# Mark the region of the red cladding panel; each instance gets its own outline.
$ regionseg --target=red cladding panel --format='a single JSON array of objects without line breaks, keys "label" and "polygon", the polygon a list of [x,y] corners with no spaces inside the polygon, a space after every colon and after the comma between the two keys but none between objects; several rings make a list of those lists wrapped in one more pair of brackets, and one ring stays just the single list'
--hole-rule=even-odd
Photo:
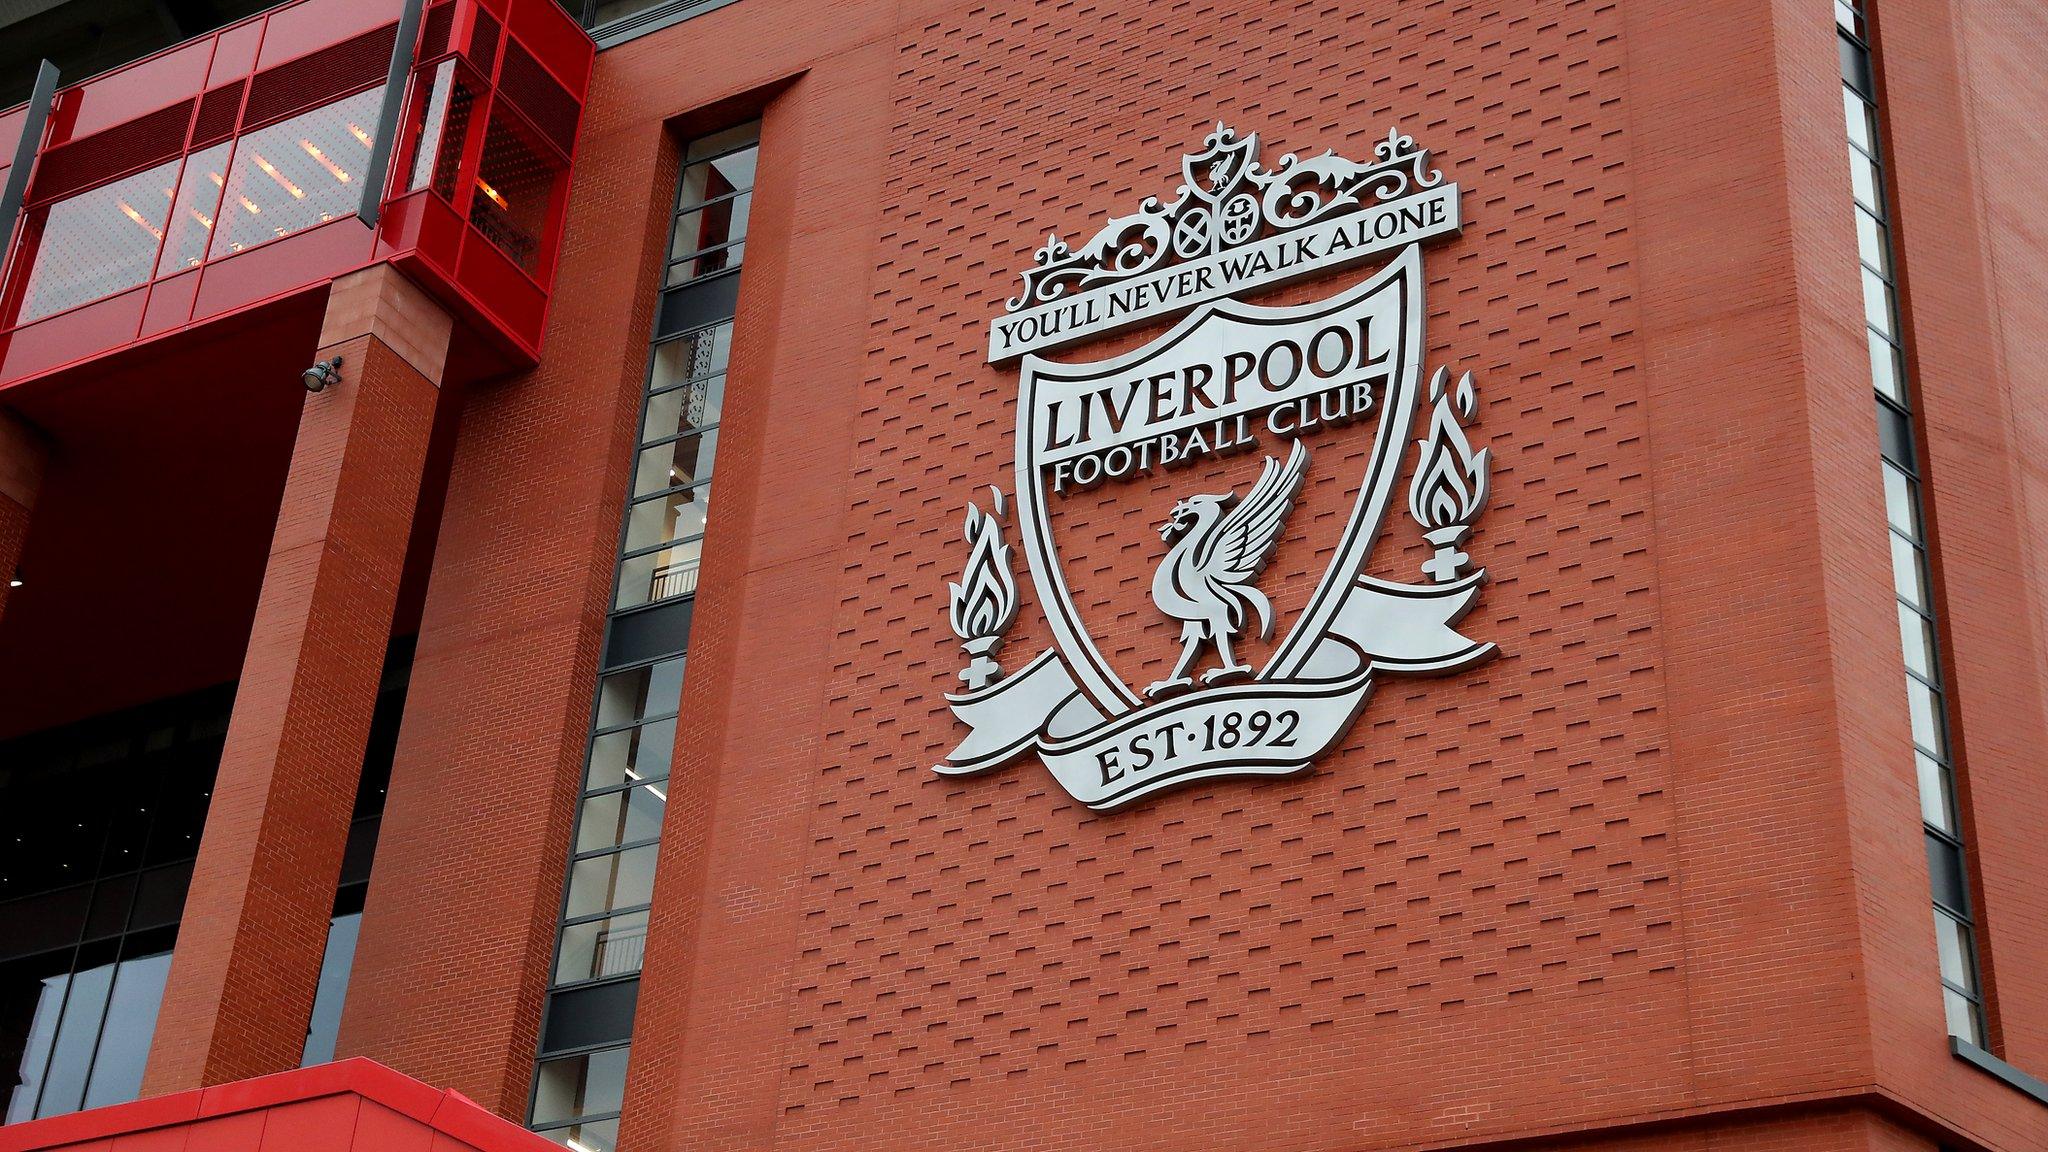
[{"label": "red cladding panel", "polygon": [[267,69],[323,49],[398,20],[402,6],[399,0],[308,0],[300,4],[276,10],[269,14],[258,63],[258,68]]},{"label": "red cladding panel", "polygon": [[195,40],[93,79],[89,83],[67,90],[63,95],[64,139],[77,139],[123,123],[194,93],[204,85],[212,55],[212,37]]},{"label": "red cladding panel", "polygon": [[361,223],[351,215],[207,264],[201,271],[202,280],[195,308],[195,319],[210,318],[272,297],[319,286],[330,278],[367,263],[373,239]]},{"label": "red cladding panel", "polygon": [[139,330],[146,293],[141,287],[52,316],[11,332],[0,354],[0,380],[13,381],[48,371],[102,351],[122,346],[132,341]]},{"label": "red cladding panel", "polygon": [[208,78],[208,84],[218,85],[229,80],[245,76],[254,70],[258,52],[263,38],[264,22],[258,18],[229,27],[217,34],[217,45]]},{"label": "red cladding panel", "polygon": [[150,287],[148,299],[139,334],[145,338],[173,330],[190,322],[201,275],[200,270],[192,270],[158,281]]},{"label": "red cladding panel", "polygon": [[559,1147],[488,1113],[457,1093],[440,1091],[368,1060],[354,1059],[247,1081],[0,1128],[0,1152],[556,1152]]}]

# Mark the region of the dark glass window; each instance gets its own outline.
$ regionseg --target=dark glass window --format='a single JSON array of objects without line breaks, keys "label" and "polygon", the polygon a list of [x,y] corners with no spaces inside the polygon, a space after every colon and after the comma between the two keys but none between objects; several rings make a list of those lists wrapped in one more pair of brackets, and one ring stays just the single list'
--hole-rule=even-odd
[{"label": "dark glass window", "polygon": [[1943,677],[1938,658],[1939,630],[1921,501],[1923,496],[1916,446],[1918,426],[1902,344],[1896,272],[1881,149],[1882,110],[1878,100],[1862,5],[1854,0],[1836,0],[1835,11],[1862,294],[1862,321],[1868,345],[1881,452],[1880,468],[1905,669],[1904,682],[1933,893],[1935,929],[1949,1033],[1979,1047],[1985,1043],[1981,982],[1976,960],[1962,829],[1956,817],[1955,779]]},{"label": "dark glass window", "polygon": [[711,508],[712,480],[757,151],[757,125],[748,124],[686,146],[640,424],[639,449],[625,500],[613,609],[593,709],[592,735],[564,895],[561,924],[529,1120],[536,1131],[583,1152],[610,1152],[615,1144],[643,951],[686,663],[684,653]]},{"label": "dark glass window", "polygon": [[302,1067],[332,1061],[348,985],[394,758],[413,659],[414,641],[409,637],[394,641],[388,652],[359,777],[354,810],[302,1059]]},{"label": "dark glass window", "polygon": [[232,687],[224,687],[11,740],[0,747],[0,926],[0,1067],[7,1069],[5,1119],[12,1122],[131,1100],[138,1093],[232,704]]}]

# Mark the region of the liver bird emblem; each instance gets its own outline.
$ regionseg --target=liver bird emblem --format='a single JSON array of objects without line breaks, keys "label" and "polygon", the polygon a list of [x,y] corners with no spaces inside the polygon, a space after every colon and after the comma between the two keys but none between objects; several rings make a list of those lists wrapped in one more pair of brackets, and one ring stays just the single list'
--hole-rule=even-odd
[{"label": "liver bird emblem", "polygon": [[1213,644],[1223,665],[1204,674],[1203,684],[1252,675],[1252,666],[1237,662],[1230,643],[1256,613],[1261,640],[1272,635],[1272,603],[1252,583],[1268,562],[1300,490],[1309,452],[1296,440],[1284,464],[1268,456],[1259,478],[1240,502],[1234,492],[1195,495],[1177,503],[1161,528],[1161,537],[1172,544],[1155,575],[1151,592],[1157,606],[1168,616],[1183,621],[1180,656],[1170,676],[1147,687],[1147,696],[1159,697],[1194,687],[1190,672],[1205,641]]}]

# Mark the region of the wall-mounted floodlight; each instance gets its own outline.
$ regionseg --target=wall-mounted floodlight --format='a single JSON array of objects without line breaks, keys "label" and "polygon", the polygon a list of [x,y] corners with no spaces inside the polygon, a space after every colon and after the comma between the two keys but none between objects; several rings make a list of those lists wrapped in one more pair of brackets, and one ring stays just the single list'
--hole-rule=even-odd
[{"label": "wall-mounted floodlight", "polygon": [[317,393],[340,381],[340,369],[343,363],[343,358],[337,355],[327,360],[317,362],[303,371],[301,377],[306,390],[311,393]]}]

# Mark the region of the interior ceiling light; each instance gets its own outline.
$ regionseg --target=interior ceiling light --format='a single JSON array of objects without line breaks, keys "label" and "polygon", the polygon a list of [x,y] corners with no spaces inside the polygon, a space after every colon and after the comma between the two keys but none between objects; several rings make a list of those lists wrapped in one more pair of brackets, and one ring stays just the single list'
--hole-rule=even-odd
[{"label": "interior ceiling light", "polygon": [[270,162],[259,154],[252,153],[251,156],[254,163],[284,189],[295,199],[305,199],[305,192],[285,176]]},{"label": "interior ceiling light", "polygon": [[326,170],[338,182],[346,184],[352,181],[351,174],[332,161],[319,147],[307,139],[301,139],[299,143],[302,149]]}]

